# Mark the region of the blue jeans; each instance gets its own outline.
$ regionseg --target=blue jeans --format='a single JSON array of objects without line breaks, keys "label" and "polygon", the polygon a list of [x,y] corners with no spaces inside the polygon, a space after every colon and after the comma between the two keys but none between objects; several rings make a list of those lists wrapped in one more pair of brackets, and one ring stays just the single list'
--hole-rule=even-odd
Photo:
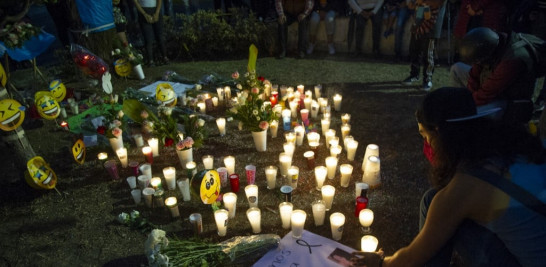
[{"label": "blue jeans", "polygon": [[397,8],[398,12],[396,21],[395,38],[394,49],[396,57],[397,56],[401,56],[402,52],[402,48],[405,26],[407,21],[413,11],[408,9],[407,7]]},{"label": "blue jeans", "polygon": [[[466,218],[459,226],[456,232],[444,247],[431,259],[427,262],[426,266],[449,266],[454,249],[463,261],[463,266],[521,266],[516,259],[508,250],[500,239],[492,232],[480,225]],[[437,191],[434,189],[429,189],[424,195],[421,201],[420,210],[420,220],[419,225],[421,230],[424,225],[429,207]]]},{"label": "blue jeans", "polygon": [[371,18],[364,18],[362,15],[353,13],[356,19],[356,30],[355,34],[356,50],[357,52],[361,52],[363,47],[364,35],[364,31],[368,20],[371,20],[372,26],[372,43],[373,53],[380,53],[380,38],[382,23],[382,9],[379,9],[378,14],[373,15]]}]

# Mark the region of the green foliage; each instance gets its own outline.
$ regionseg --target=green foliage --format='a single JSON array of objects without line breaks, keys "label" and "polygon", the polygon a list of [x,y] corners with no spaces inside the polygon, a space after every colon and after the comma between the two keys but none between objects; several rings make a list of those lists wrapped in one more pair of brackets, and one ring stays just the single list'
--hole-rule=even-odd
[{"label": "green foliage", "polygon": [[183,122],[184,128],[184,133],[186,137],[191,137],[194,142],[192,147],[199,148],[203,145],[205,140],[208,136],[208,132],[204,126],[200,124],[200,120],[198,116],[194,115],[182,115],[181,118]]}]

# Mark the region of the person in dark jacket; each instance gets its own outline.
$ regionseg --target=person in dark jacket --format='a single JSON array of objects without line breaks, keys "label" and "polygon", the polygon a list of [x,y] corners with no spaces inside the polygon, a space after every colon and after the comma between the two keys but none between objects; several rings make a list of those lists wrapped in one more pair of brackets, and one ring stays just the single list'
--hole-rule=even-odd
[{"label": "person in dark jacket", "polygon": [[275,0],[275,5],[278,17],[278,37],[280,49],[278,57],[282,59],[286,56],[286,52],[288,33],[288,26],[297,21],[298,23],[298,52],[299,58],[304,58],[306,50],[308,46],[309,26],[309,16],[313,10],[314,2],[313,0]]}]

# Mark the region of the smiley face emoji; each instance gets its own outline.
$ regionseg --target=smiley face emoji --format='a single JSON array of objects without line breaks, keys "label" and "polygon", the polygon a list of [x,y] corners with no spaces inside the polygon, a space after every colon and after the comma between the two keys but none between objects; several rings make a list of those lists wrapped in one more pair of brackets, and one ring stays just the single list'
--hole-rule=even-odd
[{"label": "smiley face emoji", "polygon": [[199,195],[201,199],[204,204],[211,204],[215,202],[218,197],[220,193],[220,180],[218,172],[214,170],[206,170],[196,174],[191,181],[192,188],[199,191]]},{"label": "smiley face emoji", "polygon": [[176,105],[177,101],[176,93],[174,91],[173,87],[168,83],[160,83],[156,88],[156,100],[161,103],[168,107],[172,107]]},{"label": "smiley face emoji", "polygon": [[80,164],[83,164],[85,160],[86,154],[86,147],[82,139],[78,139],[75,143],[72,148],[72,151],[75,161]]},{"label": "smiley face emoji", "polygon": [[57,178],[55,173],[49,166],[42,157],[36,156],[27,162],[27,168],[29,173],[30,181],[27,178],[27,183],[33,187],[36,187],[44,189],[52,189],[56,186]]},{"label": "smiley face emoji", "polygon": [[61,102],[66,96],[66,88],[64,84],[59,80],[58,79],[52,81],[49,86],[49,91],[51,95],[57,102]]},{"label": "smiley face emoji", "polygon": [[0,101],[0,128],[4,131],[10,131],[14,130],[21,125],[24,119],[25,115],[25,107],[15,100],[11,99],[4,99]]},{"label": "smiley face emoji", "polygon": [[42,94],[44,93],[38,94],[41,92],[37,92],[36,95],[35,102],[37,109],[38,112],[42,118],[50,120],[56,119],[59,115],[61,110],[59,105],[57,101],[52,97],[48,94]]}]

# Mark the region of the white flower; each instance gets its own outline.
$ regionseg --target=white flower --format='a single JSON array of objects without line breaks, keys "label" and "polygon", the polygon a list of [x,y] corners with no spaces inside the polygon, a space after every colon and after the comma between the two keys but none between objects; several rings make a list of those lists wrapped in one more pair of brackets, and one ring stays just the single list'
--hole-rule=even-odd
[{"label": "white flower", "polygon": [[255,109],[252,111],[253,115],[257,116],[259,113],[260,112],[256,109]]},{"label": "white flower", "polygon": [[241,84],[237,84],[236,86],[240,91],[242,89],[242,85]]},{"label": "white flower", "polygon": [[125,224],[129,219],[129,215],[126,213],[123,212],[117,216],[119,217],[117,218],[119,223]]},{"label": "white flower", "polygon": [[131,215],[131,218],[134,219],[138,218],[140,215],[140,213],[138,211],[134,210],[133,210],[130,215]]},{"label": "white flower", "polygon": [[118,54],[122,53],[121,52],[120,49],[115,49],[115,53]]},{"label": "white flower", "polygon": [[172,113],[172,108],[170,108],[166,107],[165,109],[164,107],[163,113],[168,116],[170,116]]},{"label": "white flower", "polygon": [[118,118],[121,119],[124,115],[123,109],[122,111],[121,109],[118,113]]},{"label": "white flower", "polygon": [[205,123],[206,122],[202,119],[199,119],[198,121],[198,125],[201,127],[203,127]]},{"label": "white flower", "polygon": [[202,85],[200,84],[196,84],[195,87],[196,90],[201,90],[202,89]]}]

